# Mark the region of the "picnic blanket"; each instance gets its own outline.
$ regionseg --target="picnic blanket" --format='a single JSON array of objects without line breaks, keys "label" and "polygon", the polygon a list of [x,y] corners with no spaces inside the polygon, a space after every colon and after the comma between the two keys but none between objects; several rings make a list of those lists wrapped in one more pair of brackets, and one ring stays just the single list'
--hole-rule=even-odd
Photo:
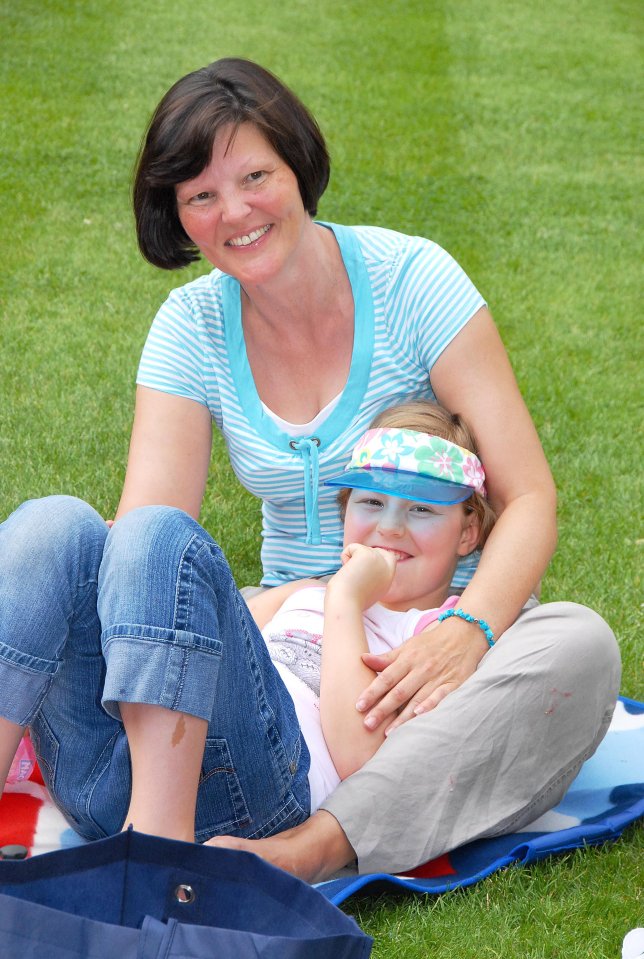
[{"label": "picnic blanket", "polygon": [[[380,892],[386,889],[405,889],[421,893],[440,893],[457,887],[471,885],[500,869],[513,863],[526,865],[555,853],[586,845],[595,845],[618,838],[625,827],[644,815],[644,704],[621,697],[617,704],[609,731],[594,756],[587,761],[559,805],[519,832],[496,838],[473,842],[403,875],[374,874],[342,877],[318,884],[319,890],[332,902],[337,905],[359,890]],[[17,844],[27,846],[30,856],[80,844],[84,841],[69,827],[51,799],[36,770],[31,779],[7,787],[0,801],[0,845]]]},{"label": "picnic blanket", "polygon": [[644,703],[620,697],[608,732],[595,754],[585,763],[561,802],[521,831],[504,836],[472,842],[403,875],[373,874],[335,879],[319,885],[320,891],[336,905],[361,889],[379,893],[388,889],[405,889],[419,893],[438,893],[474,884],[494,872],[512,864],[528,865],[553,854],[588,845],[597,845],[618,838],[626,827],[644,815]]}]

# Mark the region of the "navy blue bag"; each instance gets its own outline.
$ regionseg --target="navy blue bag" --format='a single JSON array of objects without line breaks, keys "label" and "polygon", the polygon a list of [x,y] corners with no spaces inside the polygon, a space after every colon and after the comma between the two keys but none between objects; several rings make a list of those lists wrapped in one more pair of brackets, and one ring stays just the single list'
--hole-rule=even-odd
[{"label": "navy blue bag", "polygon": [[0,862],[0,956],[7,959],[207,959],[368,959],[373,941],[361,931],[353,919],[344,914],[313,887],[247,853],[161,839],[129,830],[107,839],[21,861]]}]

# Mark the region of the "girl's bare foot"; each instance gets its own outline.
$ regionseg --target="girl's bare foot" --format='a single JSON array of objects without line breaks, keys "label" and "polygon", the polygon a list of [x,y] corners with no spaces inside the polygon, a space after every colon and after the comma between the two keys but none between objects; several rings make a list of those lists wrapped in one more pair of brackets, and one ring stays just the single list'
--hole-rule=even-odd
[{"label": "girl's bare foot", "polygon": [[355,854],[337,820],[328,812],[322,810],[317,812],[304,823],[269,838],[252,840],[229,836],[215,837],[207,841],[207,845],[252,852],[274,865],[308,882],[318,882],[324,880],[355,859]]}]

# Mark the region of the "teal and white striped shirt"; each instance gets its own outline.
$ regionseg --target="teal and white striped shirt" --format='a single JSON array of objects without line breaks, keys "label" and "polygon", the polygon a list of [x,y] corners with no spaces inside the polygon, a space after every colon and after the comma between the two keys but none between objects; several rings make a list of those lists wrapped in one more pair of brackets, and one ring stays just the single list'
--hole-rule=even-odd
[{"label": "teal and white striped shirt", "polygon": [[[428,376],[437,357],[485,302],[461,268],[445,251],[430,241],[379,228],[321,224],[332,229],[339,244],[352,287],[355,309],[354,345],[349,377],[336,406],[312,438],[296,438],[284,432],[263,410],[248,363],[242,330],[239,282],[217,269],[173,291],[157,314],[146,341],[137,377],[138,384],[195,400],[207,406],[226,443],[234,471],[242,484],[263,501],[262,585],[276,585],[296,578],[328,574],[338,569],[343,533],[334,489],[323,485],[324,480],[344,469],[354,445],[378,412],[394,404],[421,397],[434,399]],[[476,565],[476,554],[461,561],[452,584],[465,587]]]}]

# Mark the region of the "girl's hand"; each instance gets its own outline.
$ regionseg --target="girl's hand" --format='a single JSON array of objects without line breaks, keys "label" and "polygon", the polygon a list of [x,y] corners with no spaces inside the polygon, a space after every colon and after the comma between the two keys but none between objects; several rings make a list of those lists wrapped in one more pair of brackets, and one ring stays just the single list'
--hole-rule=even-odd
[{"label": "girl's hand", "polygon": [[376,730],[392,713],[398,713],[397,718],[384,730],[387,735],[404,722],[435,707],[474,673],[482,657],[489,648],[482,634],[470,624],[452,619],[439,624],[432,624],[429,629],[411,638],[398,648],[380,656],[367,653],[362,655],[363,663],[379,674],[358,698],[357,709],[365,714],[365,727]]},{"label": "girl's hand", "polygon": [[385,595],[393,580],[397,564],[397,557],[395,552],[355,543],[345,546],[341,556],[342,566],[329,583],[328,589],[335,593],[342,589],[343,596],[356,602],[362,611],[367,609]]}]

